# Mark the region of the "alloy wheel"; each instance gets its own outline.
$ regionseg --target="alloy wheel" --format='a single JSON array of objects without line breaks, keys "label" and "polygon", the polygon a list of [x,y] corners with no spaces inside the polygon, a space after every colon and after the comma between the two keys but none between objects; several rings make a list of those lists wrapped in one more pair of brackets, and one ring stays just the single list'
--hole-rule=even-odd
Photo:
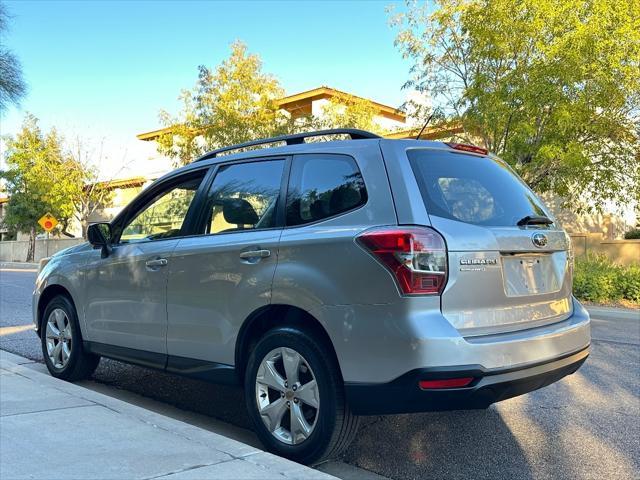
[{"label": "alloy wheel", "polygon": [[67,365],[71,355],[72,343],[72,333],[70,321],[65,311],[59,308],[55,308],[49,315],[46,326],[46,344],[47,354],[54,368],[58,369],[62,369]]},{"label": "alloy wheel", "polygon": [[315,375],[305,358],[297,352],[290,348],[283,347],[272,350],[264,357],[257,371],[255,386],[256,399],[260,416],[266,427],[273,436],[285,444],[294,445],[300,444],[310,436],[316,425],[318,418],[320,406],[320,397]]}]

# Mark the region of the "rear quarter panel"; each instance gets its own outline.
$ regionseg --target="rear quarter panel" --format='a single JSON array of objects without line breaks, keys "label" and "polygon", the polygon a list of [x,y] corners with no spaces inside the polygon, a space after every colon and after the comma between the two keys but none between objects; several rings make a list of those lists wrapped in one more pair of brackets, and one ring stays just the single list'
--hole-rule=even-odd
[{"label": "rear quarter panel", "polygon": [[364,179],[368,196],[366,204],[352,211],[312,224],[284,229],[279,246],[278,261],[273,284],[272,303],[293,305],[308,311],[323,305],[367,304],[388,303],[398,299],[398,293],[391,275],[367,253],[355,243],[355,237],[361,232],[375,225],[394,225],[397,221],[386,172],[377,143],[369,143],[359,146],[359,142],[343,142],[349,146],[334,147],[322,153],[337,153],[349,155],[355,158]]}]

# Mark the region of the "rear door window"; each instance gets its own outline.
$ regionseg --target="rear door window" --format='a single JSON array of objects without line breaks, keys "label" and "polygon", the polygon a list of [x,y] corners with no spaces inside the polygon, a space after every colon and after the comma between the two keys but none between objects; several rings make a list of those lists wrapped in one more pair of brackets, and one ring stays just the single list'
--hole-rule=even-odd
[{"label": "rear door window", "polygon": [[332,154],[297,155],[293,159],[287,195],[286,214],[286,222],[288,226],[300,225],[325,219],[352,210],[366,203],[367,195],[363,179],[355,160],[351,156]]},{"label": "rear door window", "polygon": [[487,157],[482,157],[454,152],[420,149],[414,149],[407,152],[425,204],[430,214],[467,223],[489,226],[515,226],[517,222],[526,216],[548,216],[539,200],[527,186],[501,161]]},{"label": "rear door window", "polygon": [[281,159],[277,159],[226,165],[219,168],[207,197],[205,234],[214,234],[226,232],[272,228],[276,226],[276,214],[285,161]]}]

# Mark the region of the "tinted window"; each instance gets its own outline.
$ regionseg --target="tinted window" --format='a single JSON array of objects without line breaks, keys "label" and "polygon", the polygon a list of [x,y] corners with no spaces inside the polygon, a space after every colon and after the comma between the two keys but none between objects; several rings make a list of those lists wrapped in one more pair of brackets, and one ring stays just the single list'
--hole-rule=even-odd
[{"label": "tinted window", "polygon": [[121,243],[129,243],[170,238],[179,236],[190,205],[205,174],[202,172],[175,185],[159,194],[152,200],[128,222],[122,231],[120,238]]},{"label": "tinted window", "polygon": [[263,161],[230,165],[221,167],[217,173],[208,195],[206,233],[217,233],[247,229],[269,228],[275,226],[277,202],[279,196],[284,164],[284,160]]},{"label": "tinted window", "polygon": [[409,150],[407,154],[410,160],[428,211],[433,215],[474,224],[492,226],[511,226],[527,215],[547,215],[540,202],[522,181],[510,171],[507,165],[500,161],[489,158],[458,153],[427,150]]},{"label": "tinted window", "polygon": [[287,196],[286,217],[287,225],[298,225],[316,221],[342,213],[357,207],[365,203],[367,198],[363,179],[355,161],[352,157],[341,155],[297,155],[293,160]]}]

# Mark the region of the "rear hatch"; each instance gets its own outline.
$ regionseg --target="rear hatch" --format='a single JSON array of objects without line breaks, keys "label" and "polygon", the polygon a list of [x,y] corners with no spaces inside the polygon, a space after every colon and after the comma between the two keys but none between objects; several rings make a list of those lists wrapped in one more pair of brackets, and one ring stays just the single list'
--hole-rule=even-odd
[{"label": "rear hatch", "polygon": [[433,227],[444,236],[448,251],[448,283],[441,297],[442,314],[465,336],[485,335],[530,328],[564,320],[572,314],[572,276],[568,238],[539,199],[505,163],[494,157],[455,150],[421,148],[407,150],[408,156]]}]

